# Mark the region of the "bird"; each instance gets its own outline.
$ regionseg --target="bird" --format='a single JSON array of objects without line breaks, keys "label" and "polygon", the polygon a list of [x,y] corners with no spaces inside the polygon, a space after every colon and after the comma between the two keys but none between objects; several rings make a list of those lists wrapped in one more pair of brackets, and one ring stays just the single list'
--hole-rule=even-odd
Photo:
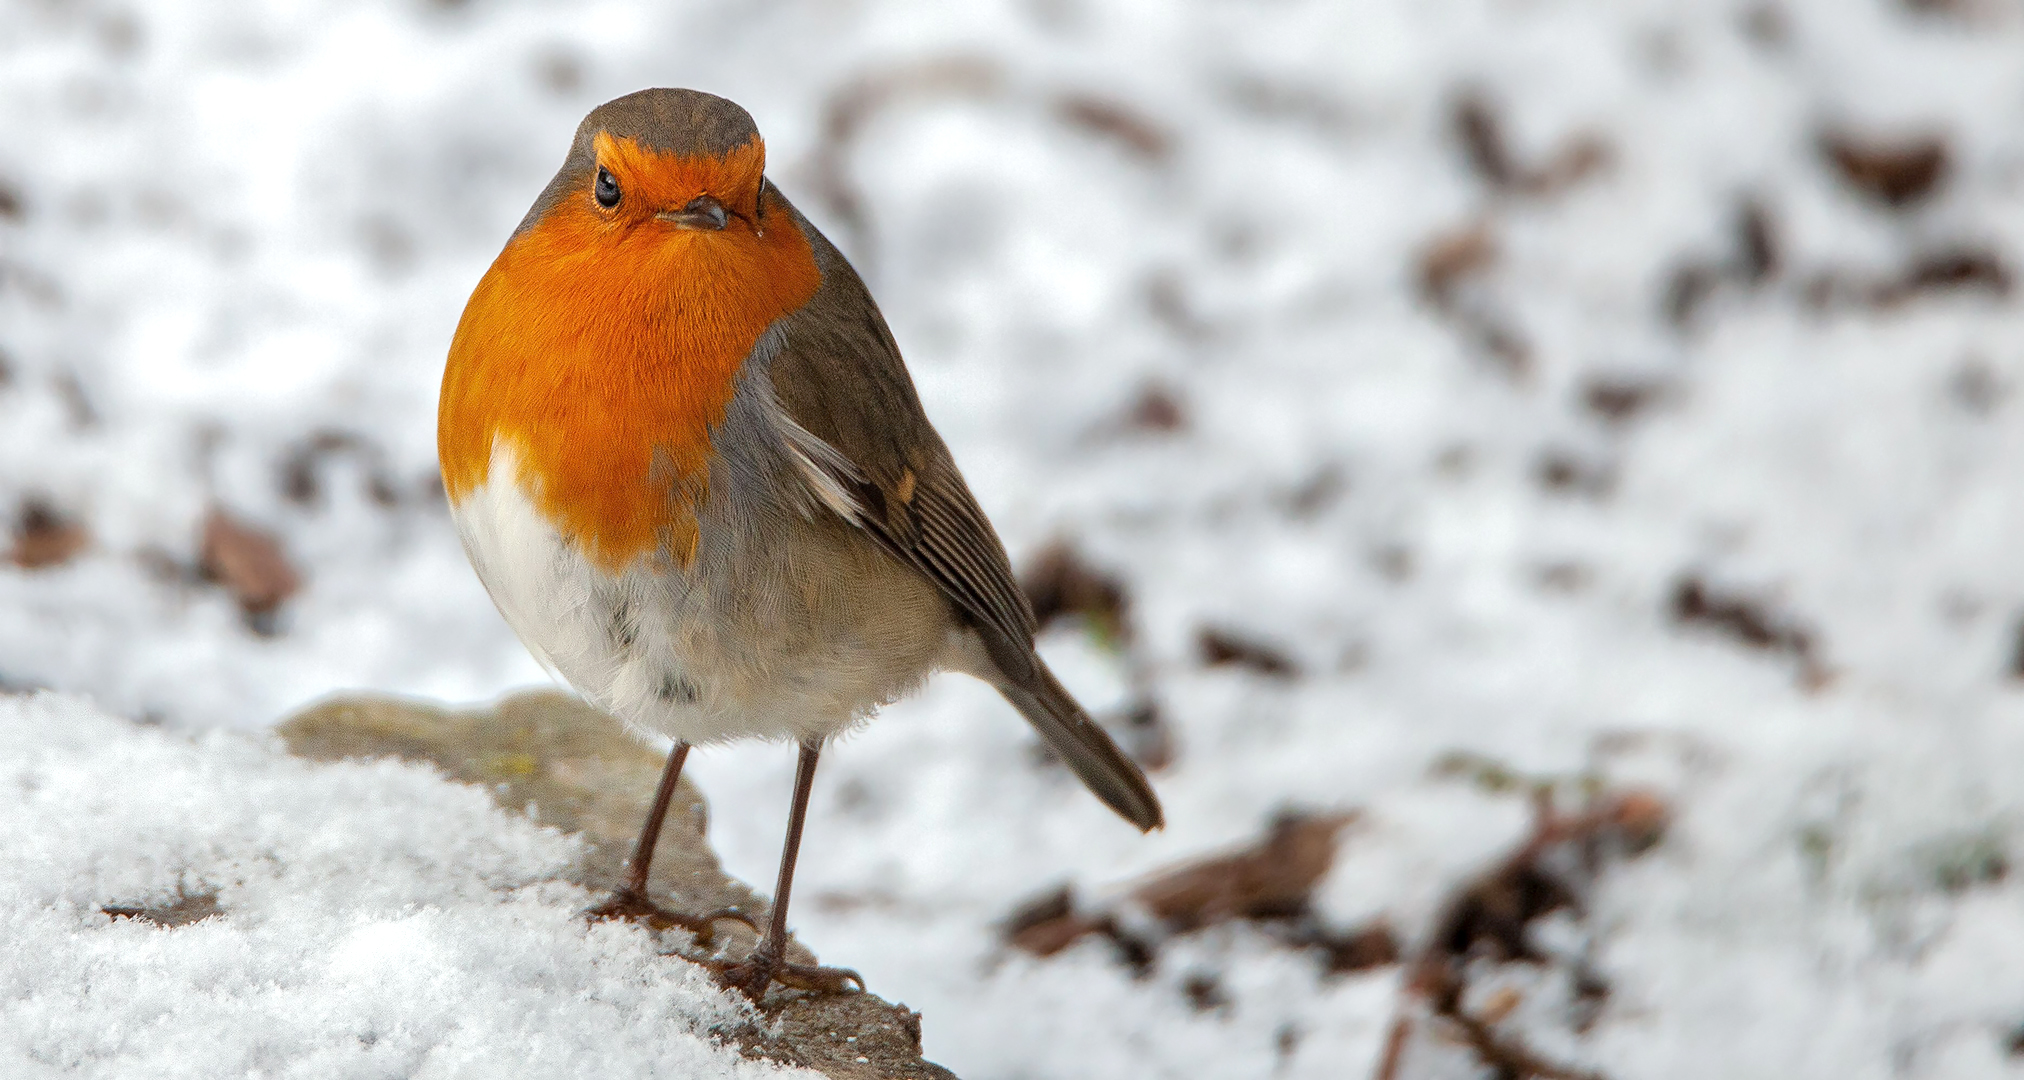
[{"label": "bird", "polygon": [[438,450],[444,488],[467,558],[506,622],[542,665],[636,733],[673,742],[623,883],[591,915],[685,926],[707,939],[710,924],[739,912],[673,913],[647,896],[647,874],[664,815],[691,747],[747,738],[795,743],[800,754],[768,926],[746,958],[714,962],[717,981],[758,1001],[773,984],[819,991],[863,990],[854,971],[787,962],[789,898],[817,761],[827,744],[943,670],[972,675],[995,688],[1098,799],[1143,832],[1163,827],[1163,808],[1147,780],[1035,653],[1036,616],[1014,577],[1003,545],[927,415],[880,309],[850,263],[768,178],[764,141],[746,109],[709,92],[655,87],[595,107],[578,126],[565,159],[471,293],[449,347],[438,408]]}]

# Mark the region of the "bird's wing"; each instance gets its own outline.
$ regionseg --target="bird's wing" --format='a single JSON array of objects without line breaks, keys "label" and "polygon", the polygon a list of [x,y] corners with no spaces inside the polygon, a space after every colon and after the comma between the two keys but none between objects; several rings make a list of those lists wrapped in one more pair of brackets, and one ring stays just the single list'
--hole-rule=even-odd
[{"label": "bird's wing", "polygon": [[1015,582],[1002,544],[964,481],[946,447],[928,421],[890,333],[859,278],[837,251],[796,212],[797,221],[810,241],[824,281],[813,300],[782,320],[769,372],[786,442],[817,498],[870,536],[889,554],[935,583],[974,631],[997,670],[998,688],[1095,795],[1142,830],[1162,827],[1161,805],[1141,771],[1065,690],[1034,651],[1035,619],[1029,603]]},{"label": "bird's wing", "polygon": [[[846,261],[803,220],[825,282],[813,300],[781,322],[781,345],[770,360],[773,389],[784,417],[787,440],[814,489],[826,504],[864,529],[891,554],[935,582],[971,623],[1000,635],[1017,651],[1030,651],[1036,625],[1032,608],[1015,582],[1004,548],[926,416],[893,340],[868,293]],[[1014,658],[1008,675],[1019,676],[1022,664]]]}]

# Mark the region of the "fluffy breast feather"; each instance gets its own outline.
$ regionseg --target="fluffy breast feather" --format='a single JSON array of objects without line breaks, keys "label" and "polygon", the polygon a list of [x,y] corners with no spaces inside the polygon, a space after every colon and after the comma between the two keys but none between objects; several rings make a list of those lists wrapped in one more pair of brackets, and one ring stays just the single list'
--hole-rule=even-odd
[{"label": "fluffy breast feather", "polygon": [[803,477],[762,377],[745,378],[720,427],[710,493],[698,510],[700,541],[690,562],[648,555],[615,572],[600,566],[542,510],[530,493],[517,446],[506,439],[496,443],[485,481],[454,504],[454,516],[470,558],[502,614],[534,655],[579,691],[638,730],[704,743],[740,737],[804,740],[829,738],[913,689],[966,648],[945,602],[934,586],[878,549],[861,530],[835,514]]}]

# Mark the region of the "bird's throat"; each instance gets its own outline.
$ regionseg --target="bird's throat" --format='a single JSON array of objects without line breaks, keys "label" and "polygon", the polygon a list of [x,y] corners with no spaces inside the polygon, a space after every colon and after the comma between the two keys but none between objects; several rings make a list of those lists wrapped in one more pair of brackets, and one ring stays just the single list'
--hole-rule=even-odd
[{"label": "bird's throat", "polygon": [[685,564],[697,548],[696,511],[708,490],[713,434],[732,398],[741,368],[769,325],[809,301],[822,282],[808,242],[783,206],[769,217],[764,233],[741,227],[707,234],[669,228],[617,228],[590,210],[588,199],[564,201],[512,239],[471,295],[451,347],[439,406],[439,455],[446,491],[455,504],[486,483],[495,443],[509,441],[522,465],[519,481],[538,510],[597,565],[613,573],[657,551]]}]

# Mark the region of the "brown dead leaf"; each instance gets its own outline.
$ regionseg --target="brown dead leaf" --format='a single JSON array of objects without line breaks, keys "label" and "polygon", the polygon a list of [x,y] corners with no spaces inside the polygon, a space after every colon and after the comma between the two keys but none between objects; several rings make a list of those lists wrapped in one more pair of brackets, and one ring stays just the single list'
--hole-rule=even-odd
[{"label": "brown dead leaf", "polygon": [[1093,135],[1116,142],[1140,158],[1154,162],[1162,161],[1170,156],[1174,142],[1172,135],[1150,119],[1122,103],[1080,92],[1071,92],[1057,95],[1052,102],[1053,113],[1065,123]]},{"label": "brown dead leaf", "polygon": [[1502,118],[1488,94],[1472,88],[1456,96],[1450,121],[1464,156],[1473,171],[1492,188],[1509,193],[1537,197],[1557,195],[1607,168],[1613,157],[1610,146],[1598,135],[1583,132],[1567,139],[1539,165],[1528,165],[1513,153],[1506,138]]},{"label": "brown dead leaf", "polygon": [[1757,289],[1776,277],[1782,265],[1777,224],[1769,207],[1754,197],[1746,197],[1737,203],[1732,222],[1731,252],[1721,256],[1696,255],[1684,257],[1670,271],[1662,303],[1663,314],[1674,328],[1684,331],[1692,328],[1701,309],[1724,288]]},{"label": "brown dead leaf", "polygon": [[1228,1012],[1232,1004],[1217,977],[1209,972],[1195,972],[1184,978],[1181,988],[1183,995],[1193,1010],[1199,1013],[1208,1012]]},{"label": "brown dead leaf", "polygon": [[1079,616],[1086,619],[1099,638],[1125,646],[1132,639],[1128,618],[1129,598],[1121,579],[1091,566],[1067,540],[1057,540],[1044,547],[1030,562],[1021,584],[1034,610],[1037,626],[1043,630],[1058,618]]},{"label": "brown dead leaf", "polygon": [[281,489],[284,496],[297,505],[313,507],[321,504],[323,497],[323,473],[327,462],[336,457],[351,456],[365,473],[364,490],[367,497],[379,506],[390,508],[400,503],[401,495],[384,465],[384,455],[378,446],[362,436],[340,430],[321,430],[291,448],[281,467]]},{"label": "brown dead leaf", "polygon": [[1523,1002],[1523,993],[1516,988],[1507,986],[1497,989],[1482,1006],[1478,1014],[1483,1021],[1489,1024],[1495,1024],[1500,1022],[1511,1014]]},{"label": "brown dead leaf", "polygon": [[1305,942],[1323,950],[1325,972],[1332,975],[1352,974],[1397,963],[1403,955],[1402,945],[1389,923],[1379,919],[1362,927],[1340,934],[1316,933]]},{"label": "brown dead leaf", "polygon": [[1615,470],[1608,462],[1597,460],[1565,448],[1549,448],[1541,453],[1535,464],[1534,476],[1543,489],[1558,494],[1597,498],[1607,497],[1615,487]]},{"label": "brown dead leaf", "polygon": [[1118,960],[1130,970],[1135,978],[1143,978],[1151,973],[1156,957],[1156,945],[1125,929],[1112,914],[1105,912],[1086,914],[1076,911],[1072,889],[1068,885],[1021,905],[1000,927],[1007,945],[1041,958],[1052,956],[1087,936],[1096,935],[1108,941]]},{"label": "brown dead leaf", "polygon": [[173,900],[149,905],[107,905],[101,909],[103,913],[116,919],[134,919],[165,928],[180,927],[224,914],[215,891],[192,895],[179,892]]},{"label": "brown dead leaf", "polygon": [[251,620],[268,617],[301,588],[301,578],[289,562],[276,536],[236,521],[223,510],[215,507],[205,520],[199,565],[207,578],[225,586]]},{"label": "brown dead leaf", "polygon": [[1298,665],[1280,649],[1239,633],[1218,627],[1202,627],[1197,634],[1198,654],[1206,667],[1239,666],[1260,674],[1279,679],[1292,679],[1299,675]]},{"label": "brown dead leaf", "polygon": [[1687,575],[1676,583],[1671,601],[1671,615],[1677,624],[1704,626],[1748,647],[1788,655],[1799,663],[1802,682],[1811,687],[1824,684],[1828,674],[1812,632],[1789,615],[1773,611],[1763,598],[1717,589],[1697,575]]},{"label": "brown dead leaf", "polygon": [[[1463,963],[1474,956],[1500,961],[1538,959],[1538,953],[1527,937],[1532,921],[1566,907],[1579,907],[1573,877],[1596,873],[1606,852],[1636,856],[1660,842],[1670,825],[1671,811],[1666,802],[1650,791],[1632,789],[1595,796],[1581,814],[1557,814],[1543,795],[1538,801],[1539,811],[1532,835],[1513,853],[1461,887],[1444,906],[1422,956],[1418,980],[1424,988],[1460,977]],[[1447,989],[1459,996],[1459,983]]]},{"label": "brown dead leaf", "polygon": [[1889,306],[1922,294],[1960,289],[1979,290],[1999,297],[2009,295],[2013,286],[2013,274],[1999,255],[1987,249],[1971,247],[1957,247],[1928,252],[1915,259],[1900,278],[1879,288],[1875,296],[1876,304]]},{"label": "brown dead leaf", "polygon": [[83,525],[65,516],[46,501],[36,498],[25,499],[19,510],[14,530],[14,541],[7,557],[17,567],[30,570],[52,568],[66,563],[89,545],[90,535]]},{"label": "brown dead leaf", "polygon": [[1848,307],[1891,309],[1923,297],[1975,290],[1996,298],[2008,297],[2014,287],[2014,274],[2000,254],[1989,248],[1968,243],[1931,249],[1915,254],[1900,272],[1882,276],[1860,271],[1829,269],[1815,274],[1806,284],[1803,295],[1807,304],[1818,310]]},{"label": "brown dead leaf", "polygon": [[1079,910],[1072,889],[1065,885],[1021,904],[999,927],[1005,944],[1038,957],[1052,956],[1087,936],[1100,935],[1112,945],[1119,960],[1139,978],[1151,973],[1164,938],[1232,920],[1260,920],[1285,947],[1319,952],[1324,975],[1340,975],[1396,962],[1401,952],[1397,937],[1382,919],[1345,932],[1330,931],[1311,910],[1310,894],[1332,866],[1337,833],[1357,818],[1355,813],[1313,814],[1288,812],[1275,818],[1266,837],[1251,847],[1230,854],[1189,863],[1148,879],[1130,894],[1135,904],[1159,922],[1165,934],[1147,937],[1114,912]]},{"label": "brown dead leaf", "polygon": [[1188,422],[1186,411],[1175,391],[1162,383],[1152,382],[1142,387],[1138,396],[1120,419],[1118,426],[1126,431],[1164,434],[1183,430]]},{"label": "brown dead leaf", "polygon": [[1495,264],[1499,253],[1494,238],[1481,223],[1434,239],[1423,249],[1416,262],[1415,274],[1419,295],[1428,305],[1451,322],[1473,349],[1514,381],[1526,379],[1531,369],[1531,348],[1526,339],[1478,280]]},{"label": "brown dead leaf", "polygon": [[1659,400],[1664,388],[1658,383],[1632,377],[1597,375],[1589,378],[1582,387],[1582,402],[1589,411],[1608,423],[1621,424],[1633,419]]},{"label": "brown dead leaf", "polygon": [[1480,222],[1438,237],[1424,247],[1417,261],[1417,281],[1420,295],[1430,305],[1442,311],[1452,307],[1461,281],[1491,268],[1499,256],[1495,238],[1487,227]]},{"label": "brown dead leaf", "polygon": [[1894,139],[1858,135],[1844,130],[1827,130],[1820,135],[1820,152],[1836,169],[1843,180],[1857,190],[1895,210],[1906,209],[1930,197],[1950,169],[1950,155],[1946,143],[1937,136],[1923,135]]},{"label": "brown dead leaf", "polygon": [[1694,321],[1695,316],[1722,283],[1725,275],[1723,267],[1710,262],[1690,261],[1676,266],[1668,278],[1663,305],[1667,321],[1677,329],[1687,329]]},{"label": "brown dead leaf", "polygon": [[1080,914],[1075,910],[1073,889],[1064,884],[1058,889],[1021,905],[1001,925],[1001,934],[1009,945],[1038,957],[1052,956],[1087,934],[1100,931],[1104,925],[1104,919]]},{"label": "brown dead leaf", "polygon": [[1614,156],[1609,144],[1593,133],[1584,133],[1571,138],[1543,165],[1525,177],[1524,191],[1532,195],[1556,195],[1604,171],[1611,165]]},{"label": "brown dead leaf", "polygon": [[1746,198],[1737,207],[1735,218],[1737,249],[1734,265],[1737,273],[1747,284],[1758,285],[1776,276],[1783,262],[1778,235],[1778,227],[1770,208],[1756,198]]},{"label": "brown dead leaf", "polygon": [[1437,929],[1429,948],[1440,955],[1444,964],[1480,955],[1499,962],[1539,959],[1527,935],[1535,919],[1573,904],[1577,898],[1560,876],[1540,865],[1537,851],[1527,848],[1454,896],[1436,923]]},{"label": "brown dead leaf", "polygon": [[[1580,917],[1579,894],[1603,869],[1607,855],[1636,855],[1661,840],[1670,820],[1670,807],[1652,792],[1632,789],[1595,794],[1578,814],[1558,814],[1544,792],[1537,798],[1533,832],[1515,851],[1457,889],[1444,904],[1402,990],[1400,1007],[1373,1075],[1380,1080],[1395,1079],[1418,1020],[1467,1047],[1494,1076],[1556,1080],[1592,1080],[1600,1074],[1560,1065],[1538,1054],[1521,1038],[1495,1030],[1519,1001],[1505,993],[1492,993],[1482,1008],[1472,1012],[1463,1006],[1472,978],[1486,964],[1547,961],[1528,938],[1530,923],[1551,912],[1571,908]],[[1609,993],[1607,984],[1583,961],[1576,961],[1573,976],[1578,1007],[1574,1025],[1581,1030],[1594,1022],[1593,1012]]]},{"label": "brown dead leaf", "polygon": [[1460,95],[1454,103],[1451,123],[1466,160],[1476,174],[1492,187],[1505,188],[1516,184],[1519,171],[1505,140],[1501,119],[1486,96],[1481,91],[1471,90]]},{"label": "brown dead leaf", "polygon": [[1337,834],[1357,816],[1348,813],[1312,814],[1288,812],[1275,819],[1266,838],[1256,846],[1229,855],[1196,862],[1159,875],[1132,892],[1134,897],[1148,912],[1178,932],[1233,919],[1290,918],[1306,912],[1312,891],[1333,865]]}]

